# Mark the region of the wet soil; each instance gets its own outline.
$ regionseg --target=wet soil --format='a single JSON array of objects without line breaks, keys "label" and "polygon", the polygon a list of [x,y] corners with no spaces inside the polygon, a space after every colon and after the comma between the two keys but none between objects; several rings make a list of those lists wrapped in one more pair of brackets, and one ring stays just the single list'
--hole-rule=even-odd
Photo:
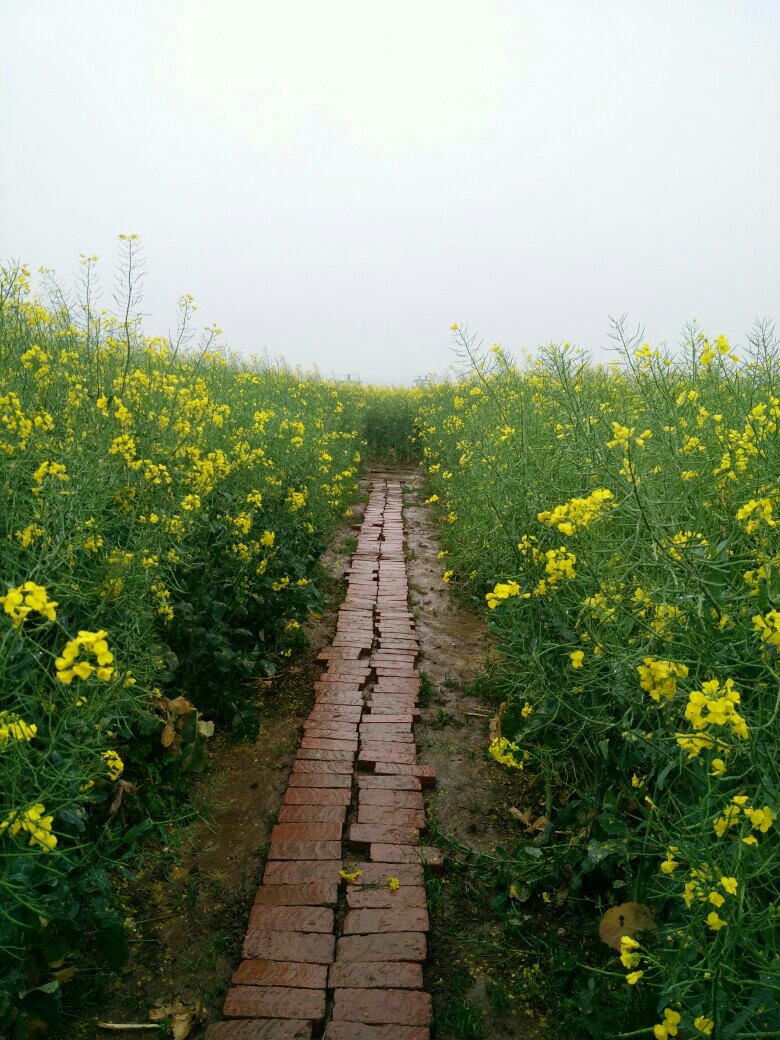
[{"label": "wet soil", "polygon": [[418,475],[405,486],[405,523],[408,573],[421,649],[420,669],[427,679],[421,701],[422,720],[416,728],[419,762],[435,766],[438,782],[427,798],[431,842],[444,849],[446,868],[442,879],[428,879],[431,932],[426,986],[433,996],[436,1040],[457,1040],[468,1037],[502,1038],[533,1038],[545,1035],[546,1025],[540,966],[530,946],[509,935],[517,929],[530,931],[538,925],[519,903],[509,911],[509,927],[492,912],[492,902],[499,893],[487,878],[489,870],[520,837],[520,826],[510,811],[531,809],[531,817],[542,814],[535,779],[500,768],[485,752],[490,741],[490,724],[500,707],[488,678],[498,656],[486,624],[458,599],[456,591],[441,580],[445,567],[438,557],[439,545],[431,511],[424,507],[421,480]]}]

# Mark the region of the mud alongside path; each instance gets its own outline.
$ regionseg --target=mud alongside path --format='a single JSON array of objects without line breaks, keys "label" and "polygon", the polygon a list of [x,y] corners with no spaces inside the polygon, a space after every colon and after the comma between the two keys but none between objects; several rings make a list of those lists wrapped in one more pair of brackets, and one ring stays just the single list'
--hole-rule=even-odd
[{"label": "mud alongside path", "polygon": [[[529,780],[500,768],[486,754],[490,720],[499,707],[487,679],[496,651],[485,623],[463,604],[441,578],[445,568],[438,557],[439,545],[431,511],[423,506],[422,482],[419,475],[406,483],[405,532],[412,606],[420,641],[420,669],[431,684],[416,734],[420,762],[436,768],[437,784],[426,798],[433,833],[438,832],[448,868],[442,881],[430,878],[431,946],[425,982],[433,996],[436,1040],[461,1040],[468,1037],[537,1039],[547,1026],[538,1009],[538,964],[518,942],[507,946],[503,926],[483,904],[486,896],[477,873],[452,869],[454,855],[466,862],[473,858],[467,849],[491,855],[516,843],[519,831],[509,809],[534,803],[538,797]],[[517,924],[534,927],[520,909]]]}]

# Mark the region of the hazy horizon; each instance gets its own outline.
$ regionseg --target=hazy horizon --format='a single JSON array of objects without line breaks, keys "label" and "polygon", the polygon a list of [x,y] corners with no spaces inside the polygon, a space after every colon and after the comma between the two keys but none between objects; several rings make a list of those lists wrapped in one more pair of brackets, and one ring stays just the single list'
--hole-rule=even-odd
[{"label": "hazy horizon", "polygon": [[651,344],[675,343],[690,318],[740,346],[756,319],[780,317],[780,203],[775,185],[780,149],[779,3],[770,2],[570,2],[309,3],[168,1],[125,5],[76,0],[69,4],[7,2],[0,11],[0,126],[6,146],[0,173],[0,256],[53,268],[68,285],[74,282],[80,253],[99,255],[105,305],[109,307],[118,233],[138,233],[146,256],[145,332],[164,336],[174,325],[177,296],[193,293],[201,323],[217,322],[227,349],[282,357],[291,364],[370,382],[406,383],[450,365],[453,321],[516,354],[565,339],[606,358],[608,316],[626,313]]}]

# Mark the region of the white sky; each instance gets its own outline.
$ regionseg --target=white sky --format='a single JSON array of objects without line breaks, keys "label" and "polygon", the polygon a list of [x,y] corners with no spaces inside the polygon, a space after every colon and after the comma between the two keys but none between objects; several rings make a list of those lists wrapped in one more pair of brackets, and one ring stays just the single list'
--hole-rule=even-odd
[{"label": "white sky", "polygon": [[108,306],[119,232],[140,234],[147,259],[144,306],[149,334],[168,332],[179,292],[194,293],[202,322],[217,321],[230,347],[248,355],[266,350],[291,362],[374,381],[405,382],[452,362],[450,324],[455,320],[513,352],[564,338],[596,351],[607,342],[607,315],[628,312],[654,342],[677,343],[682,322],[692,318],[740,343],[756,317],[780,317],[780,0],[569,0],[383,0],[0,0],[0,256],[52,267],[72,282],[80,253],[98,253]]}]

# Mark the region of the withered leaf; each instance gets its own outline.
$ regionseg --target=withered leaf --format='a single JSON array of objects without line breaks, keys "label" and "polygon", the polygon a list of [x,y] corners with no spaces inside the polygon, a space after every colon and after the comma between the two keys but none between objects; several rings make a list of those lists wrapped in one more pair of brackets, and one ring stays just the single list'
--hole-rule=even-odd
[{"label": "withered leaf", "polygon": [[643,932],[655,930],[656,926],[650,908],[643,904],[634,902],[626,902],[607,910],[602,919],[599,926],[599,935],[602,941],[619,952],[621,947],[620,941],[622,936],[626,935],[634,938]]}]

